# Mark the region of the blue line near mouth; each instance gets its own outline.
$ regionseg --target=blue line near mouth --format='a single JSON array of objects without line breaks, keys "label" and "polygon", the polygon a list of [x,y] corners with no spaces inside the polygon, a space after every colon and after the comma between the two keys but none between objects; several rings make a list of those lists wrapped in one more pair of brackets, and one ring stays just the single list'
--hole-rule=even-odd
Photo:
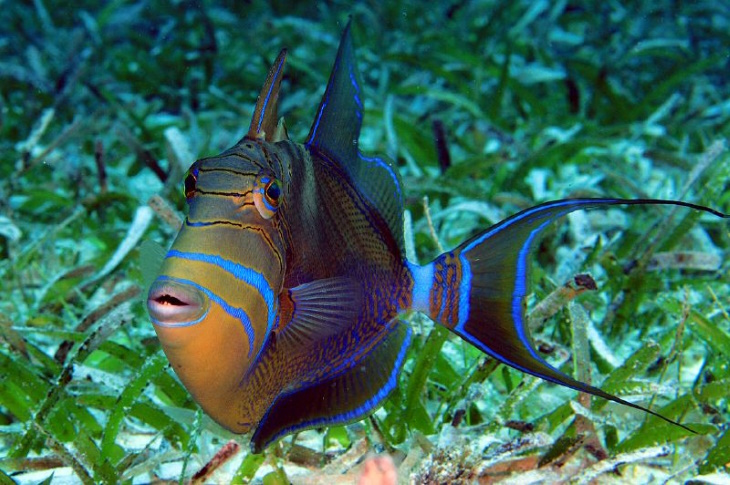
[{"label": "blue line near mouth", "polygon": [[[259,292],[267,307],[267,330],[256,358],[257,360],[260,353],[263,349],[263,344],[271,333],[276,315],[275,300],[274,292],[264,275],[252,269],[216,255],[201,253],[184,252],[176,250],[170,250],[167,254],[167,258],[177,258],[194,261],[197,261],[214,265],[249,285]],[[251,348],[253,348],[254,340],[252,327],[251,332]]]},{"label": "blue line near mouth", "polygon": [[245,310],[241,308],[230,306],[225,300],[208,289],[190,280],[167,276],[161,276],[157,279],[171,281],[182,284],[188,285],[202,292],[212,301],[222,307],[224,311],[234,318],[240,321],[250,341],[248,356],[250,359],[253,348],[253,343],[255,340],[255,333],[249,317]]},{"label": "blue line near mouth", "polygon": [[200,317],[196,319],[191,321],[178,323],[179,322],[171,323],[166,323],[154,318],[150,316],[150,319],[154,325],[161,327],[168,328],[178,328],[187,327],[195,325],[199,323],[207,317],[209,310],[208,308]]}]

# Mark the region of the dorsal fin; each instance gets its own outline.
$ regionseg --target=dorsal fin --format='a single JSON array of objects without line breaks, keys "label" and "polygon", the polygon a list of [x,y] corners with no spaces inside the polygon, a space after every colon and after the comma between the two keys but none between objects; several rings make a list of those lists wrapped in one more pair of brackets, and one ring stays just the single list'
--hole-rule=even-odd
[{"label": "dorsal fin", "polygon": [[252,139],[259,139],[263,138],[268,141],[278,141],[274,139],[278,132],[277,127],[278,120],[277,117],[278,99],[280,86],[283,75],[283,69],[285,62],[287,53],[286,49],[282,49],[272,67],[258,97],[251,123],[248,133],[246,137]]},{"label": "dorsal fin", "polygon": [[358,71],[355,60],[349,21],[342,35],[335,63],[313,124],[305,144],[310,151],[324,155],[344,168],[354,183],[386,221],[402,252],[403,250],[403,194],[398,170],[392,162],[383,157],[365,156],[357,149],[364,111]]}]

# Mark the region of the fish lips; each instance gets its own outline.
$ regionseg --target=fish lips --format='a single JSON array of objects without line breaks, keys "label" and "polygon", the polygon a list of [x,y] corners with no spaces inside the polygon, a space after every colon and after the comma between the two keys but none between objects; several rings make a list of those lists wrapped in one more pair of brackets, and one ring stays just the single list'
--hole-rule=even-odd
[{"label": "fish lips", "polygon": [[203,291],[189,284],[175,281],[165,277],[159,277],[152,285],[148,293],[147,308],[152,321],[156,326],[171,328],[191,326],[197,324],[205,318],[210,308],[210,301]]}]

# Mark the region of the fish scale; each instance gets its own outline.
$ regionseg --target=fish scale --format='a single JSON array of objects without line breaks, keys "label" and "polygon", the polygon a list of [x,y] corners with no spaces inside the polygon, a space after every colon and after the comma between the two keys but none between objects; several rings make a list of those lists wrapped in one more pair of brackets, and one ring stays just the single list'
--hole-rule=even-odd
[{"label": "fish scale", "polygon": [[398,318],[403,312],[419,311],[492,357],[523,372],[641,410],[689,430],[684,425],[567,376],[550,365],[533,347],[525,322],[525,304],[529,283],[529,258],[535,241],[547,226],[572,211],[620,205],[676,205],[724,218],[730,217],[712,209],[681,201],[646,199],[568,199],[544,203],[511,216],[422,266],[404,259],[403,226],[403,190],[396,166],[383,157],[363,155],[357,147],[363,115],[362,95],[348,23],[344,31],[333,70],[307,139],[301,144],[290,141],[276,111],[287,51],[278,56],[259,95],[248,133],[242,140],[219,156],[195,161],[183,182],[189,214],[148,294],[148,310],[163,348],[178,376],[199,404],[216,422],[236,433],[252,432],[252,451],[259,452],[279,437],[307,428],[345,423],[367,416],[395,388],[412,336],[410,327]]}]

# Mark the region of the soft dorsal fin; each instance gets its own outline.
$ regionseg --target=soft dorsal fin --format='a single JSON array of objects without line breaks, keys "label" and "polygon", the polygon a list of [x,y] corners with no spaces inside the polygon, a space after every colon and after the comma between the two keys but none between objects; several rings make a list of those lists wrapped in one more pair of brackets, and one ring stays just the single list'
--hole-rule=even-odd
[{"label": "soft dorsal fin", "polygon": [[264,139],[267,141],[278,141],[274,139],[280,131],[277,128],[278,119],[277,118],[278,99],[280,86],[283,75],[283,69],[285,62],[287,53],[286,49],[282,49],[272,67],[257,99],[250,127],[246,137],[252,139]]},{"label": "soft dorsal fin", "polygon": [[310,151],[324,155],[344,168],[354,183],[386,221],[399,247],[403,252],[403,194],[398,170],[391,161],[379,156],[373,157],[364,155],[357,149],[364,111],[358,71],[355,60],[349,21],[342,35],[335,63],[313,124],[305,144]]}]

